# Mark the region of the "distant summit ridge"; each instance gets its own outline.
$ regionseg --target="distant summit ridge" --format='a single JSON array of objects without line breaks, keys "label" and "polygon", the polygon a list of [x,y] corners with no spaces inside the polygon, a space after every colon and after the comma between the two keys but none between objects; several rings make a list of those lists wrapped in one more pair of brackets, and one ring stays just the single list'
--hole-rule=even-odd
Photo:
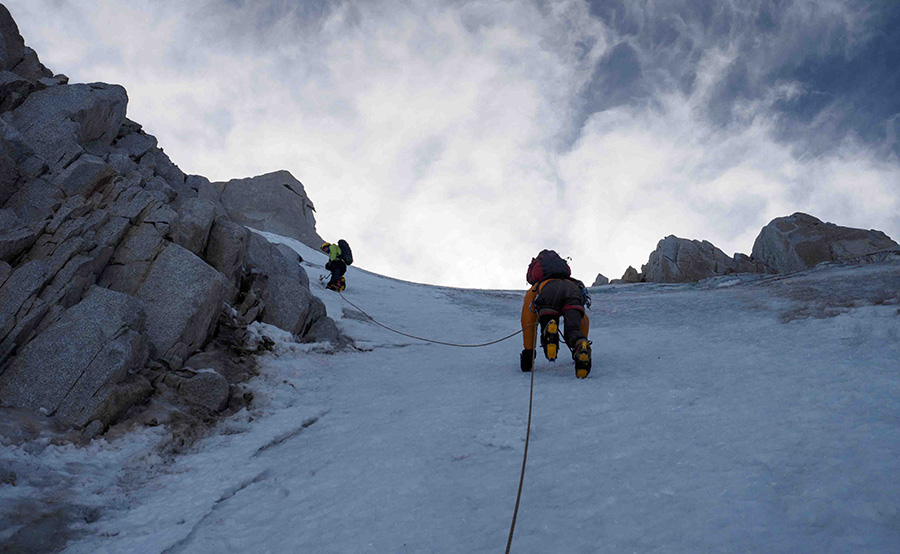
[{"label": "distant summit ridge", "polygon": [[698,281],[709,277],[740,273],[791,273],[811,268],[822,262],[868,261],[874,257],[875,261],[894,255],[900,257],[900,245],[881,231],[844,227],[824,222],[808,214],[798,212],[788,216],[774,219],[762,229],[754,243],[751,256],[739,253],[731,257],[707,241],[690,240],[670,235],[661,240],[639,273],[630,266],[621,279],[613,280],[612,284],[643,282],[674,283]]}]

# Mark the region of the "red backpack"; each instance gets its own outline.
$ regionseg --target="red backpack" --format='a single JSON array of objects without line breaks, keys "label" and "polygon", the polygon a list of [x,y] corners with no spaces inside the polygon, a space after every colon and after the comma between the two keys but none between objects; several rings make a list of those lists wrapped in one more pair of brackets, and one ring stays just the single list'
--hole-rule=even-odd
[{"label": "red backpack", "polygon": [[553,250],[542,250],[537,257],[532,259],[527,271],[526,278],[527,282],[532,285],[550,278],[569,278],[571,275],[571,270],[566,261],[562,258]]}]

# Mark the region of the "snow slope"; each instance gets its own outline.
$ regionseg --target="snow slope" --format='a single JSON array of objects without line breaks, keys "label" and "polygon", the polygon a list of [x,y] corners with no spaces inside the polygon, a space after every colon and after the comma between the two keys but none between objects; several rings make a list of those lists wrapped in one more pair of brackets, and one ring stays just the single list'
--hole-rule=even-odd
[{"label": "snow slope", "polygon": [[[537,361],[530,454],[512,552],[893,552],[900,543],[900,296],[900,264],[856,267],[832,266],[788,278],[726,277],[696,285],[621,285],[593,289],[594,370],[587,380],[576,380],[571,361]],[[21,465],[32,455],[68,474],[74,484],[67,489],[78,504],[109,508],[94,522],[80,524],[65,551],[159,553],[294,552],[336,553],[501,552],[506,544],[522,459],[530,377],[518,369],[519,337],[486,348],[456,349],[409,340],[370,323],[317,281],[325,257],[289,239],[265,234],[271,240],[288,244],[302,254],[314,291],[361,350],[332,352],[328,345],[290,344],[276,328],[258,326],[279,342],[250,386],[257,392],[253,406],[224,422],[217,433],[171,463],[163,464],[148,451],[152,429],[82,448],[46,446],[39,454],[5,451]],[[382,277],[351,267],[345,296],[387,325],[439,340],[476,343],[509,334],[519,328],[522,291],[463,290],[419,285]],[[71,464],[82,464],[84,476],[71,475]]]}]

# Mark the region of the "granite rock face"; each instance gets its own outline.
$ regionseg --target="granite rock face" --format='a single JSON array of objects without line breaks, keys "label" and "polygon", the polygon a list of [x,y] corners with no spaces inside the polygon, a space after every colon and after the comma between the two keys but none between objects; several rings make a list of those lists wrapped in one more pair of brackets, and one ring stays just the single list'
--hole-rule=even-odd
[{"label": "granite rock face", "polygon": [[861,263],[874,263],[900,254],[900,246],[881,231],[850,228],[824,222],[808,214],[796,213],[790,216],[775,219],[763,228],[755,241],[751,255],[736,253],[732,258],[707,241],[690,240],[669,236],[661,240],[639,274],[630,267],[620,282],[695,282],[710,277],[740,273],[783,274],[805,270],[823,262],[857,261]]},{"label": "granite rock face", "polygon": [[[99,433],[181,368],[201,351],[210,359],[230,359],[244,355],[238,340],[251,322],[263,320],[293,332],[300,341],[314,328],[323,335],[330,331],[323,304],[309,293],[308,279],[302,267],[259,236],[252,264],[248,250],[249,232],[242,223],[256,224],[271,216],[278,233],[316,238],[311,204],[301,184],[285,171],[247,180],[248,186],[217,185],[200,176],[186,176],[141,126],[126,117],[128,97],[123,87],[103,83],[69,84],[65,75],[54,75],[26,45],[8,10],[0,4],[0,403],[52,415],[60,422]],[[229,379],[249,379],[247,371],[220,374],[202,370],[177,388],[187,402],[216,412],[228,401]]]},{"label": "granite rock face", "polygon": [[11,113],[10,124],[18,130],[44,161],[54,168],[66,166],[83,153],[83,145],[95,141],[105,144],[112,144],[124,120],[128,98],[125,89],[120,86],[101,83],[92,83],[50,87],[33,93]]},{"label": "granite rock face", "polygon": [[308,333],[315,321],[325,316],[325,305],[309,291],[307,277],[304,270],[296,260],[288,260],[277,247],[256,233],[250,233],[248,244],[248,261],[252,270],[268,276],[265,291],[266,304],[259,321],[280,327],[302,338]]},{"label": "granite rock face", "polygon": [[143,367],[148,355],[144,334],[145,316],[141,302],[133,297],[95,286],[82,301],[67,310],[39,336],[27,344],[0,375],[0,397],[8,405],[54,415],[65,423],[82,427],[96,418],[106,408],[110,418],[126,407],[112,410],[103,405],[112,397],[117,387],[130,373]]},{"label": "granite rock face", "polygon": [[228,283],[221,274],[189,251],[170,242],[156,258],[134,296],[144,301],[147,313],[147,337],[155,356],[169,363],[177,359],[182,361],[191,353],[199,349],[211,331],[211,327],[225,299]]},{"label": "granite rock face", "polygon": [[710,277],[740,272],[749,273],[766,273],[768,269],[765,264],[757,263],[743,255],[737,253],[733,259],[709,242],[685,239],[670,235],[659,242],[655,251],[650,255],[648,263],[642,266],[641,280],[649,282],[695,282]]},{"label": "granite rock face", "polygon": [[606,277],[601,274],[598,274],[592,285],[592,286],[596,287],[597,286],[601,286],[609,284],[610,280]]},{"label": "granite rock face", "polygon": [[887,250],[897,250],[900,246],[881,231],[860,229],[838,226],[832,223],[825,223],[815,217],[799,212],[789,216],[775,219],[762,229],[753,246],[752,257],[765,263],[780,273],[787,273],[805,270],[825,261],[845,261]]},{"label": "granite rock face", "polygon": [[221,191],[221,202],[230,218],[234,221],[251,228],[294,238],[313,248],[317,248],[324,242],[315,230],[314,205],[306,195],[303,184],[286,171],[279,171],[255,177],[214,183]]},{"label": "granite rock face", "polygon": [[626,283],[636,283],[641,281],[641,276],[636,269],[629,265],[622,277],[619,281]]}]

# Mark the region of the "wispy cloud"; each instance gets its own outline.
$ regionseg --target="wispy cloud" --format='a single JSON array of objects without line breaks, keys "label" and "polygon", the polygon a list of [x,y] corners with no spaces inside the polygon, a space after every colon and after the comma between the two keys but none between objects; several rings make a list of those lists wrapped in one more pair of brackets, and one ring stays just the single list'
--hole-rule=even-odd
[{"label": "wispy cloud", "polygon": [[[665,234],[708,239],[727,251],[749,251],[759,227],[774,217],[800,210],[846,225],[881,228],[896,238],[900,233],[900,170],[891,136],[891,98],[900,98],[897,81],[878,60],[867,66],[888,74],[885,91],[827,82],[829,59],[855,59],[887,48],[875,23],[878,3],[852,10],[837,2],[756,3],[656,2],[367,2],[209,1],[205,3],[31,0],[7,2],[23,33],[48,66],[79,81],[101,80],[125,84],[130,96],[129,116],[145,125],[183,170],[221,180],[286,168],[303,181],[318,210],[321,235],[348,238],[363,267],[398,277],[441,284],[520,287],[527,262],[541,248],[552,247],[572,257],[576,275],[589,282],[598,271],[617,278],[627,265],[639,265]],[[882,133],[861,132],[881,124]]]}]

